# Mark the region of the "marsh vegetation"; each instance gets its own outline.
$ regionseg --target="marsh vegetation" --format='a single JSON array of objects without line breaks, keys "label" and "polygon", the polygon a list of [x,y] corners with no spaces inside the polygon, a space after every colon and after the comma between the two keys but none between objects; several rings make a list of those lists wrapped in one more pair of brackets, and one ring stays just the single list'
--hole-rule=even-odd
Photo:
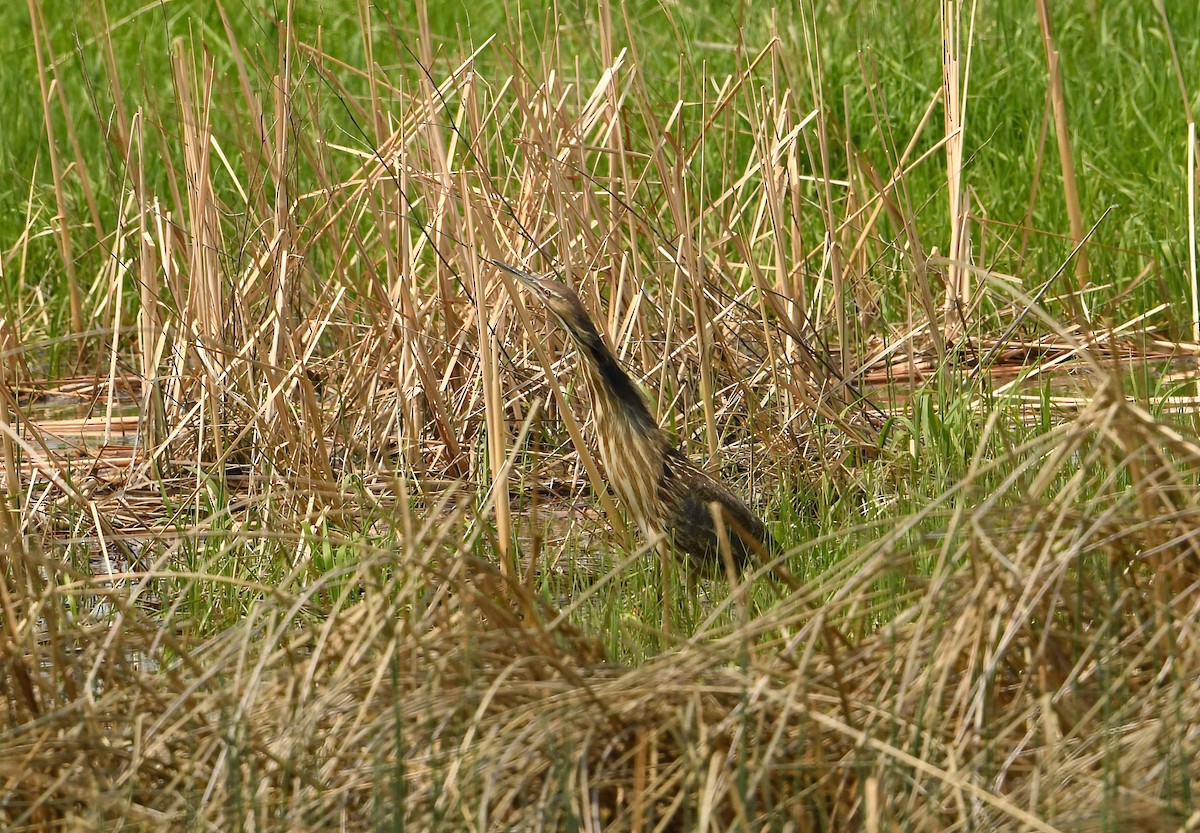
[{"label": "marsh vegetation", "polygon": [[[0,517],[0,826],[13,830],[1063,830],[1195,830],[1200,746],[1200,439],[1197,435],[1195,181],[1200,12],[1186,4],[801,2],[794,9],[604,2],[543,9],[504,0],[386,9],[371,3],[29,2],[0,9],[0,162],[0,452],[7,503]],[[799,593],[763,575],[700,580],[681,567],[665,573],[604,486],[570,349],[488,261],[556,272],[578,291],[684,451],[717,471],[766,518]]]}]

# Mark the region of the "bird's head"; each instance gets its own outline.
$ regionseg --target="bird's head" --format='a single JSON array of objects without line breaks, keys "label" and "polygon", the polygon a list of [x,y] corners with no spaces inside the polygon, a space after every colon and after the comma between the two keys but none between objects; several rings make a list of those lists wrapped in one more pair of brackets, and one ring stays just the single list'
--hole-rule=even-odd
[{"label": "bird's head", "polygon": [[577,293],[565,284],[551,278],[538,276],[524,271],[497,260],[491,260],[492,263],[514,276],[520,284],[541,300],[560,326],[564,329],[578,342],[586,346],[591,346],[600,342],[599,335]]}]

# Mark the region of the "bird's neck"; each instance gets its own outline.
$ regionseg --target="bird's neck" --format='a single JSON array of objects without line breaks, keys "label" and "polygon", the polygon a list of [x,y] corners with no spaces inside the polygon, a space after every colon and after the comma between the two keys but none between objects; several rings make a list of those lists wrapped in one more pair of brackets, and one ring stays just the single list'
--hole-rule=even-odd
[{"label": "bird's neck", "polygon": [[590,360],[584,360],[594,407],[599,410],[606,408],[614,411],[613,415],[625,417],[646,431],[656,430],[658,426],[650,412],[641,391],[597,335],[595,340],[590,339],[579,346],[588,353]]}]

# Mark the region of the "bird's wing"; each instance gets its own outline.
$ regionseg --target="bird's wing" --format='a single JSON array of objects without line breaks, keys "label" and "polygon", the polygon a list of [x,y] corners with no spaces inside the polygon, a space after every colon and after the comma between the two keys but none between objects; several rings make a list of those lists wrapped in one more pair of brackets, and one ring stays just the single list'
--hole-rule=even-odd
[{"label": "bird's wing", "polygon": [[743,565],[751,559],[755,548],[767,546],[765,526],[749,506],[710,474],[694,464],[673,447],[664,459],[664,476],[660,488],[668,485],[675,494],[663,496],[665,502],[677,508],[666,518],[677,547],[692,556],[704,560],[720,558],[711,506],[714,502],[720,507],[724,523],[730,534],[731,551],[737,564]]}]

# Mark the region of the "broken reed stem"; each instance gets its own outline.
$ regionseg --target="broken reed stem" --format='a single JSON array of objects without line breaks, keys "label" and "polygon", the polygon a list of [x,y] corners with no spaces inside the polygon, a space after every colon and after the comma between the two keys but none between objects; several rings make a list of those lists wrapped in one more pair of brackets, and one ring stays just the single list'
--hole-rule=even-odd
[{"label": "broken reed stem", "polygon": [[70,234],[64,178],[64,173],[55,138],[54,121],[50,110],[51,90],[43,48],[44,27],[41,20],[39,0],[28,0],[35,57],[37,64],[44,124],[47,138],[46,147],[50,160],[54,186],[57,214],[56,235],[67,280],[72,333],[82,333],[85,329],[82,312],[82,304]]},{"label": "broken reed stem", "polygon": [[[182,327],[189,335],[192,367],[202,375],[203,400],[210,422],[213,459],[224,459],[223,419],[223,387],[228,359],[221,347],[225,336],[226,299],[221,277],[220,254],[223,250],[220,222],[210,168],[212,148],[211,114],[215,67],[214,59],[207,53],[202,54],[200,71],[189,59],[184,40],[178,39],[173,43],[172,64],[182,120],[182,142],[184,165],[188,180],[187,201],[189,242],[185,254],[188,270]],[[197,452],[204,446],[200,441]]]},{"label": "broken reed stem", "polygon": [[[1050,94],[1064,187],[1064,193],[1072,241],[1078,248],[1085,238],[1084,220],[1077,185],[1061,76],[1060,54],[1054,46],[1049,11],[1045,0],[1037,0],[1037,7],[1049,71]],[[1086,306],[1085,294],[1090,278],[1087,251],[1087,246],[1082,246],[1079,250],[1076,260],[1076,274],[1079,293],[1077,307],[1084,321],[1090,320]]]},{"label": "broken reed stem", "polygon": [[[1188,225],[1189,283],[1192,307],[1192,334],[1194,343],[1200,343],[1200,289],[1197,285],[1197,246],[1196,223],[1196,152],[1197,142],[1195,122],[1190,117],[1187,126],[1187,175]],[[1197,380],[1197,395],[1200,396],[1200,380]]]},{"label": "broken reed stem", "polygon": [[[490,305],[485,301],[486,285],[479,271],[475,270],[474,288],[477,307],[477,320],[483,380],[483,395],[485,410],[487,447],[493,485],[493,505],[495,513],[500,571],[506,578],[512,576],[511,552],[511,511],[505,462],[508,436],[505,419],[503,392],[500,385],[495,332],[499,329],[499,316],[490,315]],[[471,212],[468,199],[466,214],[469,223]]]},{"label": "broken reed stem", "polygon": [[969,287],[970,273],[964,266],[969,258],[965,194],[962,178],[963,152],[966,112],[965,102],[966,80],[961,71],[961,3],[957,0],[943,0],[942,9],[944,128],[945,132],[950,234],[946,280],[947,286],[943,311],[947,335],[952,339],[961,331],[963,313],[969,302]]},{"label": "broken reed stem", "polygon": [[[9,321],[0,317],[0,451],[3,455],[5,489],[2,495],[4,505],[0,509],[0,531],[7,540],[20,528],[12,523],[18,517],[21,495],[17,449],[11,434],[16,425],[16,414],[7,392],[14,390],[17,360],[16,337]],[[0,562],[0,575],[4,565]],[[0,553],[4,546],[0,542]]]},{"label": "broken reed stem", "polygon": [[142,424],[147,448],[156,448],[163,438],[158,426],[165,423],[160,400],[154,394],[159,385],[157,375],[159,348],[165,339],[158,309],[159,285],[159,274],[149,215],[151,208],[146,199],[147,195],[143,112],[138,108],[130,124],[129,144],[126,153],[128,159],[134,159],[136,150],[135,186],[138,245],[138,262],[137,285],[139,297],[136,346],[137,365],[141,378],[141,398]]},{"label": "broken reed stem", "polygon": [[1189,268],[1192,308],[1193,341],[1200,344],[1200,298],[1198,298],[1197,275],[1196,195],[1196,133],[1195,122],[1189,119],[1187,126],[1187,188],[1188,210]]}]

